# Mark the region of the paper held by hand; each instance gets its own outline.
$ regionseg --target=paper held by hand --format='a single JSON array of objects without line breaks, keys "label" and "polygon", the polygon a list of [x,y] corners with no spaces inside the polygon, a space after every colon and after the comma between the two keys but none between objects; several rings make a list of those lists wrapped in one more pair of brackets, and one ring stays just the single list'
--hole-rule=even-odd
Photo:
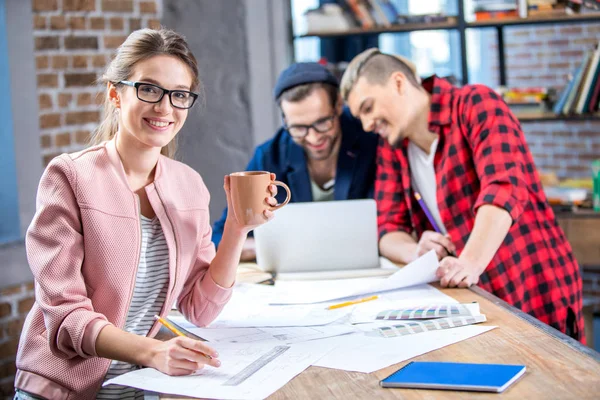
[{"label": "paper held by hand", "polygon": [[412,286],[434,282],[438,280],[436,274],[439,264],[436,253],[432,250],[414,261],[401,268],[392,275],[385,279],[375,279],[369,284],[359,288],[353,285],[348,285],[347,289],[336,290],[334,295],[325,291],[314,291],[308,294],[306,291],[298,292],[291,290],[281,291],[271,302],[272,305],[325,303],[332,301],[349,300],[361,296],[370,295],[399,289]]}]

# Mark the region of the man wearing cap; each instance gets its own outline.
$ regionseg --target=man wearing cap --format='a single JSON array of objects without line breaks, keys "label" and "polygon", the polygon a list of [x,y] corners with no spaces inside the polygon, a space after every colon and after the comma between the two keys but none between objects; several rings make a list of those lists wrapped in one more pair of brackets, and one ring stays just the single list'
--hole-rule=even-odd
[{"label": "man wearing cap", "polygon": [[[375,173],[375,162],[378,139],[377,135],[363,131],[360,121],[352,116],[341,100],[338,80],[323,66],[317,63],[296,63],[284,70],[279,77],[274,89],[274,98],[282,113],[283,125],[271,139],[257,147],[246,170],[263,170],[275,173],[279,180],[287,184],[292,192],[292,202],[307,202],[372,198]],[[212,240],[218,246],[222,236],[227,209],[214,225]],[[254,240],[249,236],[242,254],[242,261],[253,260],[255,256]],[[282,201],[284,196],[280,193],[277,200]]]}]

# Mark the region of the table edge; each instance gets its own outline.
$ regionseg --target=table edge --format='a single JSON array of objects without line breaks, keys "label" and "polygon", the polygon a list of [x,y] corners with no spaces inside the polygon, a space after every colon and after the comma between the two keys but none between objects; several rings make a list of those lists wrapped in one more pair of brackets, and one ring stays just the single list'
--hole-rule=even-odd
[{"label": "table edge", "polygon": [[556,329],[542,322],[536,318],[522,311],[483,289],[477,286],[473,286],[468,288],[473,292],[500,307],[506,310],[517,317],[524,320],[535,327],[573,349],[590,357],[600,364],[600,353],[591,348],[584,345],[578,341],[568,336]]}]

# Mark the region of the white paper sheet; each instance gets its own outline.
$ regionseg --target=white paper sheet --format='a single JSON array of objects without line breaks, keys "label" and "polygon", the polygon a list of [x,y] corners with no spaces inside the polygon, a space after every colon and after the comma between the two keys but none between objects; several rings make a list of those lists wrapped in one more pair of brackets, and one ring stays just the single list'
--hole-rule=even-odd
[{"label": "white paper sheet", "polygon": [[[279,289],[271,304],[311,304],[332,301],[341,301],[362,296],[370,295],[433,282],[438,280],[435,273],[439,265],[437,254],[432,250],[385,279],[365,279],[339,280],[335,284],[331,281],[321,281],[322,290],[317,286],[309,286],[315,282],[277,282],[275,289]],[[290,285],[296,290],[280,290]],[[301,292],[297,289],[304,283],[305,290]]]},{"label": "white paper sheet", "polygon": [[222,344],[214,346],[218,351],[222,366],[218,368],[207,367],[196,375],[180,377],[169,376],[150,368],[146,368],[128,373],[108,381],[103,385],[116,384],[130,386],[155,392],[189,396],[196,398],[227,399],[261,399],[267,397],[333,348],[331,344],[312,343],[308,346],[304,344],[271,346],[252,344]]},{"label": "white paper sheet", "polygon": [[458,328],[439,331],[434,331],[393,338],[385,338],[360,334],[356,334],[330,339],[319,340],[320,343],[329,343],[338,347],[312,365],[336,369],[369,373],[429,352],[467,339],[483,333],[495,328],[495,326],[466,326]]},{"label": "white paper sheet", "polygon": [[169,319],[187,331],[208,341],[214,343],[272,343],[270,344],[285,343],[290,344],[348,334],[357,331],[351,325],[345,324],[336,324],[320,326],[299,327],[257,328],[252,327],[242,328],[199,328],[190,323],[183,318],[184,317],[169,317]]},{"label": "white paper sheet", "polygon": [[272,287],[266,290],[260,285],[253,285],[254,287],[243,286],[235,288],[231,299],[217,318],[209,326],[213,328],[273,327],[302,326],[316,326],[329,324],[346,315],[350,311],[341,309],[335,310],[328,310],[322,305],[304,305],[268,306],[269,299],[276,295],[276,289]]}]

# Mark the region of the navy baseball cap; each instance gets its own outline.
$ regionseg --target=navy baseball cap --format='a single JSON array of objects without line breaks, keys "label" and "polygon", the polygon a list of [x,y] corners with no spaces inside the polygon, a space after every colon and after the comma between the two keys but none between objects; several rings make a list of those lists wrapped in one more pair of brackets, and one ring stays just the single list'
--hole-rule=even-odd
[{"label": "navy baseball cap", "polygon": [[273,93],[275,101],[284,91],[303,84],[319,82],[330,84],[336,87],[339,87],[339,83],[336,77],[325,67],[319,63],[311,62],[305,62],[301,63],[295,63],[290,66],[281,73],[276,83]]}]

